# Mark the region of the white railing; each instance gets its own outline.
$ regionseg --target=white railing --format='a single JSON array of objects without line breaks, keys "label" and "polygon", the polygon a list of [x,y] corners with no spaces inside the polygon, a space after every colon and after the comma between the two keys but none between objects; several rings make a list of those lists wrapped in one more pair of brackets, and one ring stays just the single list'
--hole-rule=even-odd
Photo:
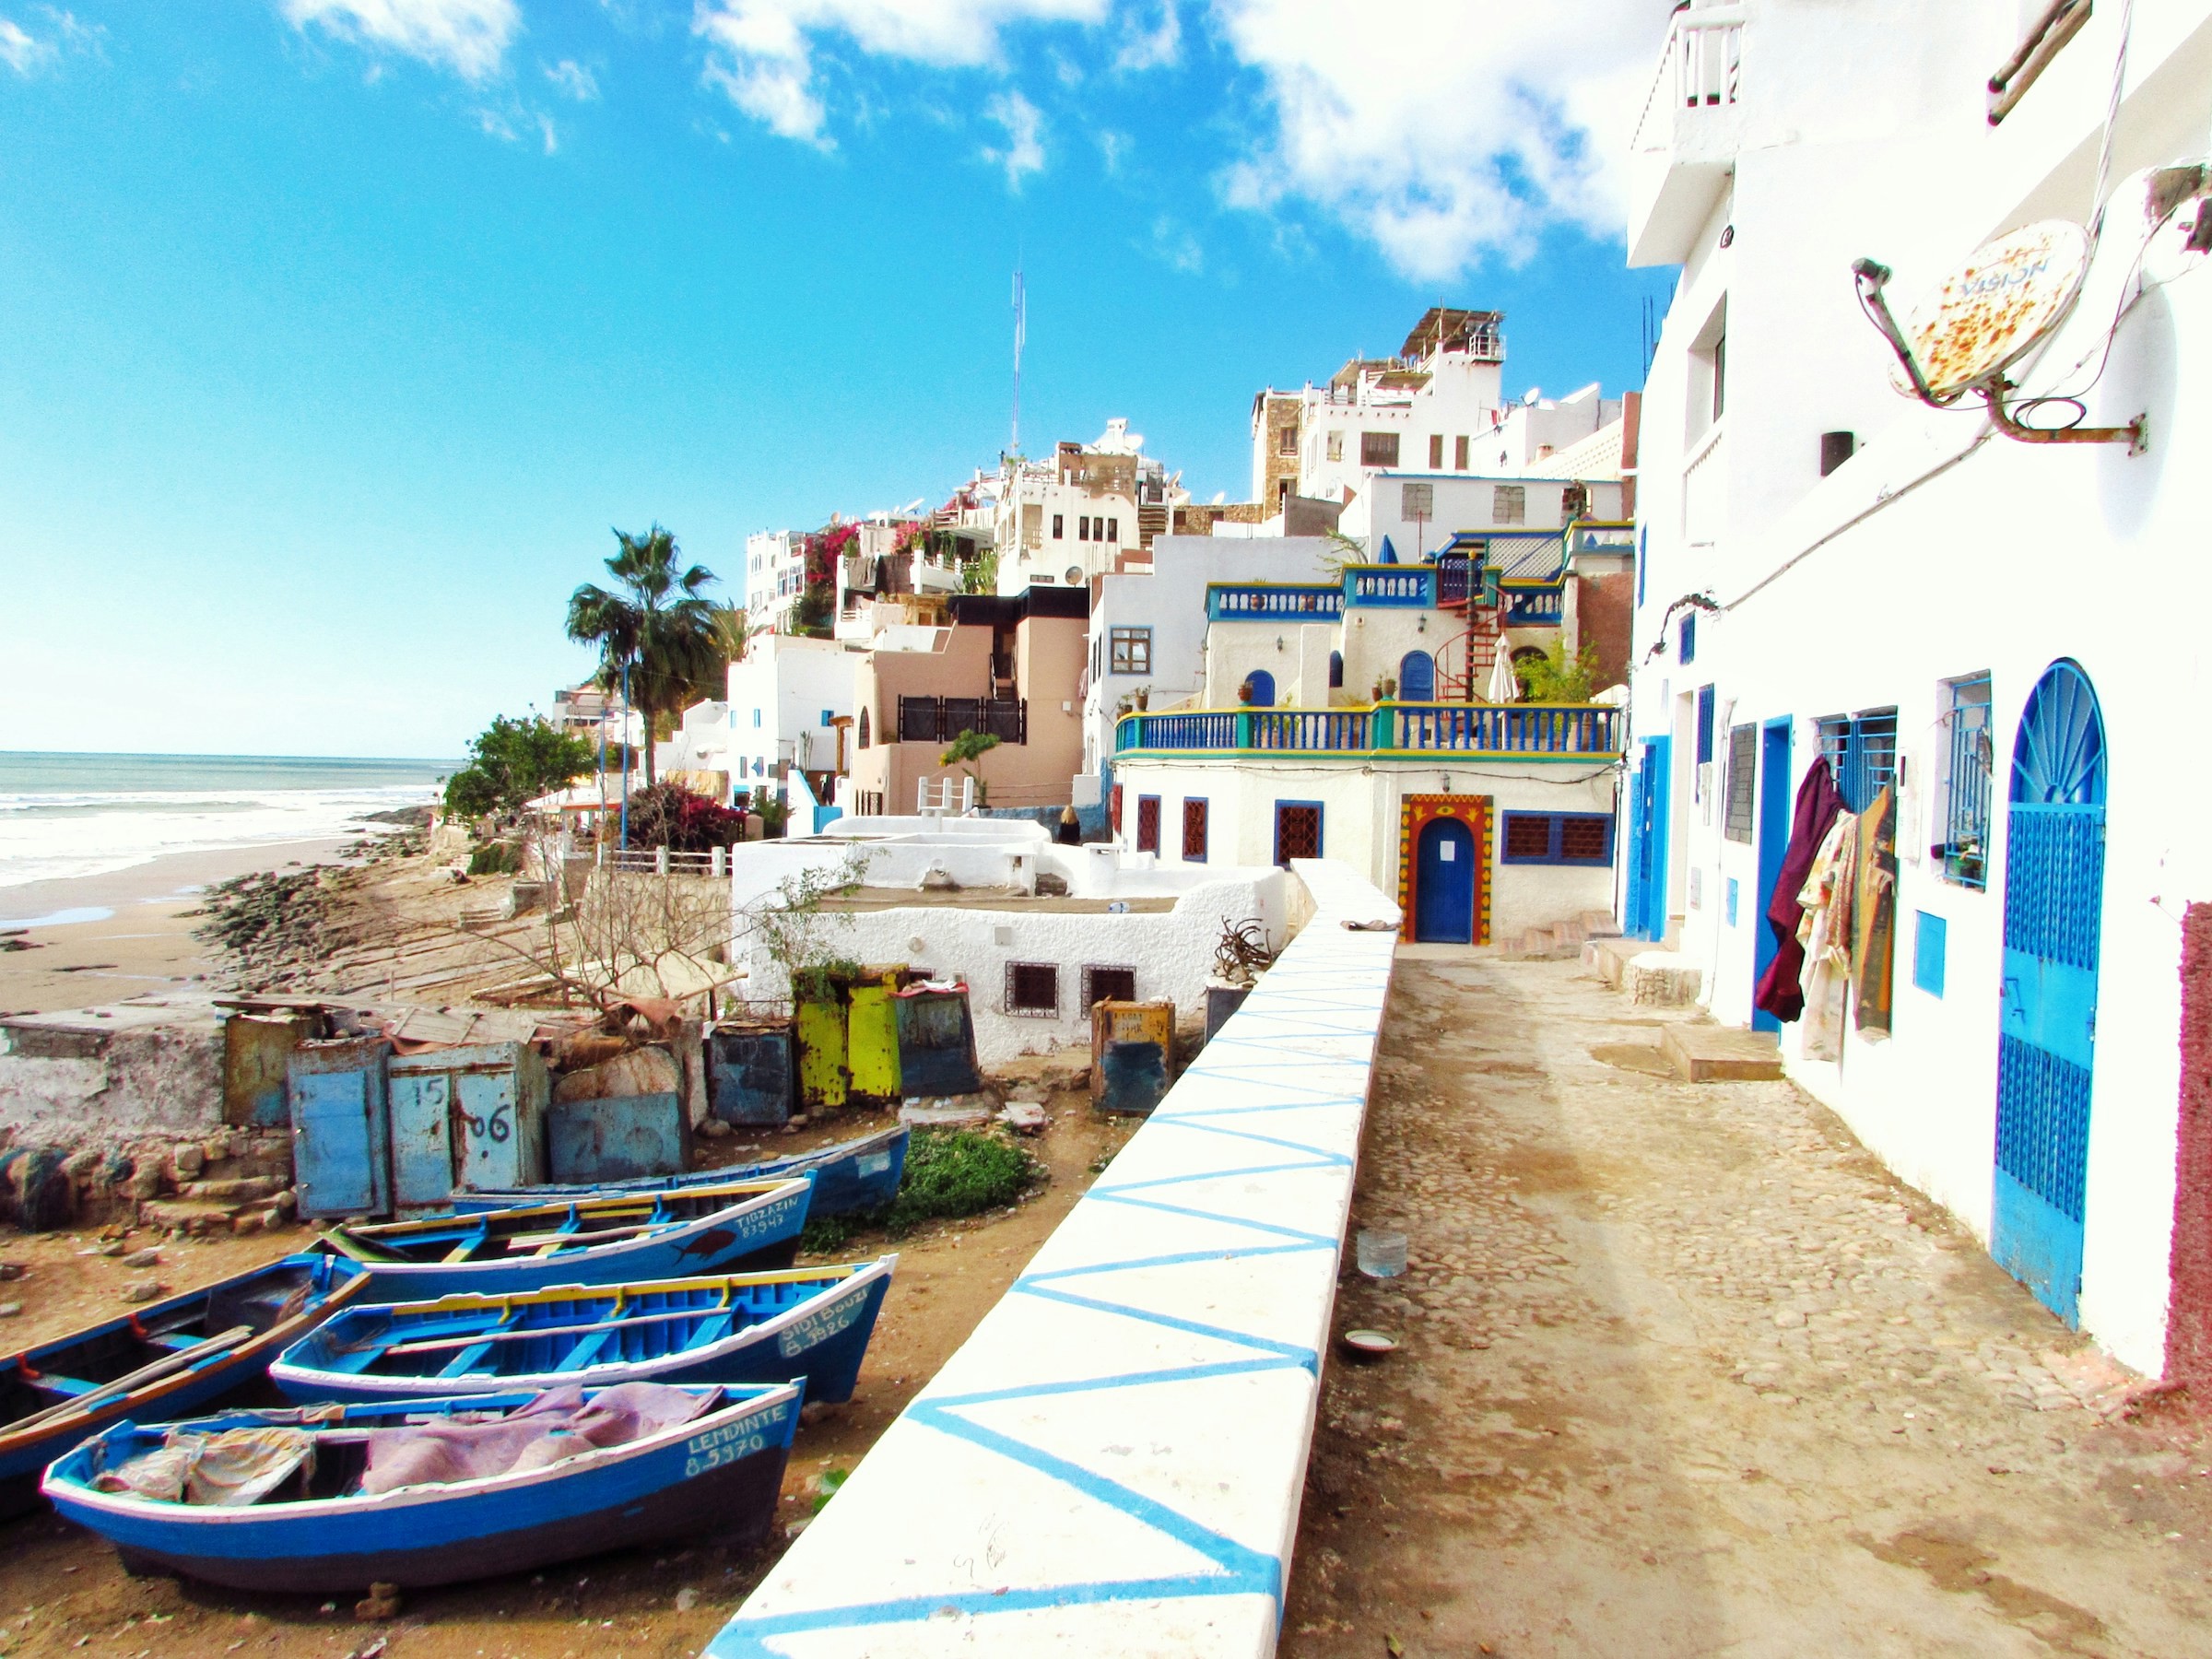
[{"label": "white railing", "polygon": [[1672,146],[1677,112],[1736,104],[1739,93],[1743,10],[1735,6],[1704,6],[1676,12],[1640,117],[1631,148],[1635,152],[1663,151]]},{"label": "white railing", "polygon": [[946,813],[967,814],[975,806],[975,781],[972,775],[961,774],[956,778],[950,775],[938,779],[923,778],[917,781],[917,814]]},{"label": "white railing", "polygon": [[1716,422],[1692,450],[1684,467],[1682,499],[1684,541],[1692,546],[1708,546],[1719,540],[1726,527],[1726,470],[1723,426]]},{"label": "white railing", "polygon": [[727,871],[727,849],[718,847],[707,852],[674,852],[666,848],[628,848],[602,847],[600,860],[605,866],[618,871],[722,878]]}]

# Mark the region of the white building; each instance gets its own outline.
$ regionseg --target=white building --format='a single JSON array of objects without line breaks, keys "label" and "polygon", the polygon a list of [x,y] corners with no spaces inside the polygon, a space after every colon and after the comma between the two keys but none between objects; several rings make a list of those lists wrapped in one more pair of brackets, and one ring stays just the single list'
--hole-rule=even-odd
[{"label": "white building", "polygon": [[1163,463],[1143,455],[1144,436],[1127,431],[1127,420],[1116,418],[1099,439],[1088,444],[1062,441],[1049,459],[1004,458],[995,484],[987,484],[994,504],[993,528],[998,557],[998,593],[1011,596],[1034,584],[1080,585],[1093,576],[1121,571],[1144,560],[1154,536],[1167,531],[1172,508],[1188,500],[1178,475],[1170,476]]},{"label": "white building", "polygon": [[[835,776],[847,769],[859,653],[844,642],[777,633],[754,638],[744,659],[728,665],[728,751],[733,789],[747,794],[762,786],[789,801],[789,773],[794,768],[819,780]],[[826,801],[830,792],[824,787],[818,794]]]},{"label": "white building", "polygon": [[806,533],[782,530],[754,532],[747,537],[746,575],[743,601],[750,626],[771,629],[779,634],[788,632],[793,610],[805,589],[804,546]]},{"label": "white building", "polygon": [[1141,692],[1152,707],[1166,709],[1198,696],[1204,687],[1207,586],[1218,582],[1308,582],[1326,580],[1330,559],[1343,556],[1336,545],[1319,537],[1277,537],[1257,542],[1205,536],[1168,535],[1154,541],[1149,571],[1101,576],[1092,585],[1089,653],[1084,696],[1084,771],[1077,782],[1077,805],[1094,804],[1110,779],[1115,722]]},{"label": "white building", "polygon": [[[1634,145],[1630,262],[1684,266],[1643,401],[1628,922],[1643,935],[1675,937],[1719,1020],[1745,1025],[1777,939],[1766,923],[1807,769],[1829,758],[1851,809],[1895,803],[1894,927],[1853,941],[1851,996],[1836,1034],[1802,1018],[1780,1028],[1784,1064],[1900,1174],[1949,1208],[2053,1309],[2143,1371],[2212,1380],[2212,1109],[2201,1037],[2212,1007],[2212,866],[2202,850],[2207,769],[2185,750],[2184,714],[2202,701],[2198,623],[2212,597],[2199,539],[2194,456],[2212,435],[2212,401],[2188,377],[2212,361],[2212,203],[2205,195],[2212,113],[2212,5],[2154,0],[2097,9],[2001,0],[1864,0],[1849,18],[1780,0],[1677,10]],[[1997,342],[1979,368],[2017,382],[2030,425],[2117,429],[2145,416],[2148,443],[2030,441],[1999,429],[1980,390],[1940,410],[1899,394],[1904,371],[1854,294],[1853,261],[1879,260],[1901,320],[1986,242],[2053,218],[2101,233],[2053,232],[2037,258],[1981,265],[2060,319],[2040,338],[2002,315],[1921,344],[1930,368]],[[2068,241],[2094,247],[2072,303]]]},{"label": "white building", "polygon": [[1584,581],[1566,566],[1566,535],[1550,531],[1547,572],[1506,582],[1487,579],[1488,546],[1431,564],[1351,565],[1335,581],[1214,582],[1206,594],[1205,686],[1194,707],[1129,713],[1117,724],[1110,818],[1124,848],[1168,863],[1250,865],[1318,856],[1345,863],[1401,901],[1407,939],[1483,944],[1609,912],[1615,888],[1615,810],[1622,713],[1608,702],[1542,705],[1513,701],[1504,658],[1559,636],[1569,616],[1566,594]]}]

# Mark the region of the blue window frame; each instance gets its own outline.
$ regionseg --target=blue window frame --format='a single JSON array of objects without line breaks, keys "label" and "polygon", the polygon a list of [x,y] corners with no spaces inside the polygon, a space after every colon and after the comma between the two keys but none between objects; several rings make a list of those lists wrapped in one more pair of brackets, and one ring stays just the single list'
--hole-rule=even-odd
[{"label": "blue window frame", "polygon": [[1331,689],[1341,688],[1344,684],[1344,668],[1342,653],[1332,650],[1329,659],[1329,671],[1328,685]]},{"label": "blue window frame", "polygon": [[1184,861],[1205,863],[1207,858],[1209,805],[1206,797],[1185,797],[1182,806],[1182,855]]},{"label": "blue window frame", "polygon": [[1726,880],[1725,901],[1725,918],[1727,925],[1733,927],[1737,925],[1739,896],[1739,883],[1737,878],[1730,877]]},{"label": "blue window frame", "polygon": [[1578,813],[1549,814],[1509,811],[1502,815],[1500,859],[1503,864],[1609,867],[1614,860],[1614,819],[1610,815]]},{"label": "blue window frame", "polygon": [[1945,918],[1924,912],[1917,912],[1913,948],[1912,982],[1916,987],[1938,998],[1944,995],[1947,926]]},{"label": "blue window frame", "polygon": [[751,711],[752,720],[752,726],[756,729],[761,729],[763,723],[762,710],[756,708]]},{"label": "blue window frame", "polygon": [[1680,663],[1686,665],[1694,663],[1696,653],[1696,613],[1692,612],[1679,618],[1677,632],[1677,656]]},{"label": "blue window frame", "polygon": [[1947,766],[1938,854],[1944,877],[1964,887],[1986,888],[1994,758],[1990,676],[1983,674],[1947,682],[1947,704],[1946,714]]},{"label": "blue window frame", "polygon": [[1287,867],[1293,858],[1324,856],[1324,807],[1319,801],[1277,800],[1275,817],[1275,864]]},{"label": "blue window frame", "polygon": [[831,727],[834,718],[834,711],[827,709],[820,711],[820,725],[825,728]]},{"label": "blue window frame", "polygon": [[1846,808],[1854,813],[1864,811],[1882,789],[1894,782],[1897,747],[1897,709],[1889,708],[1863,711],[1852,716],[1838,715],[1820,718],[1816,724],[1822,750],[1829,761]]},{"label": "blue window frame", "polygon": [[1699,688],[1697,696],[1696,760],[1700,765],[1709,763],[1714,759],[1715,716],[1715,687],[1710,683]]}]

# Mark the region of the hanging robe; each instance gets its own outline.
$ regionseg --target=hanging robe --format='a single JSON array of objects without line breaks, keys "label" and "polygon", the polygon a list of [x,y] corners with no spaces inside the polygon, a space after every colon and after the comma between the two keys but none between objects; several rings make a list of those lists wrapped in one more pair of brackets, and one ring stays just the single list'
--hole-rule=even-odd
[{"label": "hanging robe", "polygon": [[1805,953],[1797,936],[1803,908],[1797,900],[1832,821],[1844,808],[1828,760],[1823,755],[1815,759],[1797,792],[1792,832],[1766,916],[1777,944],[1776,953],[1755,990],[1754,1006],[1786,1023],[1798,1018],[1804,1006],[1801,982]]}]

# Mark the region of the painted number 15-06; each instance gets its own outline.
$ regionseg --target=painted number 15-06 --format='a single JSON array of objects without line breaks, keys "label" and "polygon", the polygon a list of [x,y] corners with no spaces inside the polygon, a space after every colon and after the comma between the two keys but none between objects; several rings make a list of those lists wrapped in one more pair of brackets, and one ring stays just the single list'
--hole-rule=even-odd
[{"label": "painted number 15-06", "polygon": [[471,1135],[486,1137],[496,1143],[503,1143],[511,1137],[512,1131],[509,1103],[503,1101],[495,1106],[488,1118],[471,1113],[465,1115],[465,1122]]}]

